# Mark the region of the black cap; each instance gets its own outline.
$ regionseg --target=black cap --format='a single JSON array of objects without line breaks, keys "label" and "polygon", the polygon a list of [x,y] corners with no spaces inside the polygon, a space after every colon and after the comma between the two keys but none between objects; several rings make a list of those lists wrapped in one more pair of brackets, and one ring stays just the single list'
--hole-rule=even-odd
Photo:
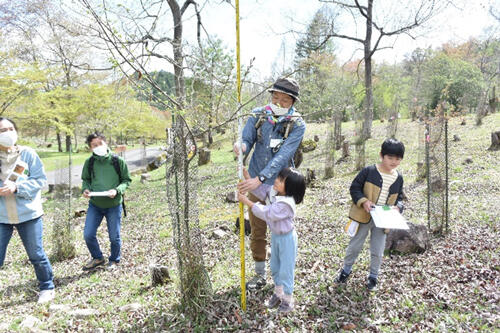
[{"label": "black cap", "polygon": [[299,97],[299,85],[294,79],[290,78],[279,78],[273,85],[273,87],[267,90],[271,93],[275,91],[284,93],[291,96],[292,97],[296,100],[300,100]]}]

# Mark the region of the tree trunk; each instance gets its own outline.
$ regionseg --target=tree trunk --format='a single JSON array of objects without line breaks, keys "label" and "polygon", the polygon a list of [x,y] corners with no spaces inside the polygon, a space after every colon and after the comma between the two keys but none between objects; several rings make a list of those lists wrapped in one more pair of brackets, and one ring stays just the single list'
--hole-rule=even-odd
[{"label": "tree trunk", "polygon": [[184,88],[185,85],[183,73],[183,65],[182,42],[183,27],[182,16],[181,11],[178,4],[176,0],[168,0],[169,5],[172,13],[174,24],[174,38],[172,44],[173,48],[174,62],[175,88],[176,96],[181,107],[182,108],[184,104],[184,99],[185,95]]},{"label": "tree trunk", "polygon": [[329,127],[327,141],[325,146],[326,152],[325,169],[325,173],[324,178],[327,179],[332,178],[334,175],[335,152],[336,148],[336,137],[335,133],[336,128],[337,120],[336,114],[334,113],[331,118],[331,123]]},{"label": "tree trunk", "polygon": [[335,112],[334,115],[334,134],[333,132],[334,138],[334,142],[331,143],[335,145],[335,150],[339,150],[341,147],[343,139],[342,134],[341,128],[342,122],[342,113],[340,112]]},{"label": "tree trunk", "polygon": [[67,134],[65,137],[65,142],[66,150],[64,151],[69,152],[71,148],[71,136]]},{"label": "tree trunk", "polygon": [[365,109],[362,132],[362,137],[364,141],[371,137],[371,130],[373,118],[373,100],[372,79],[371,48],[372,26],[372,10],[373,0],[368,1],[367,13],[366,36],[364,42],[364,51],[365,73]]},{"label": "tree trunk", "polygon": [[58,152],[62,152],[62,143],[61,136],[59,131],[56,131],[56,136],[58,147]]},{"label": "tree trunk", "polygon": [[476,119],[476,126],[479,126],[483,124],[482,119],[486,116],[487,110],[488,112],[486,103],[488,98],[487,94],[489,89],[487,88],[481,92],[479,104],[477,108]]}]

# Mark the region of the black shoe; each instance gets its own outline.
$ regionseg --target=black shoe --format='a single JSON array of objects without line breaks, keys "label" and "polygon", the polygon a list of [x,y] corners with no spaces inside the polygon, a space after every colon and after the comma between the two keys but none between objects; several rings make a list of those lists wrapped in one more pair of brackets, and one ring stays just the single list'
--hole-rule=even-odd
[{"label": "black shoe", "polygon": [[377,279],[372,277],[369,277],[367,283],[367,289],[370,291],[375,291],[379,288],[377,286],[378,284]]},{"label": "black shoe", "polygon": [[257,290],[263,288],[266,284],[266,280],[262,277],[258,275],[255,275],[250,281],[246,283],[246,289],[249,290]]},{"label": "black shoe", "polygon": [[335,279],[335,283],[346,283],[350,274],[348,274],[342,269],[340,273]]}]

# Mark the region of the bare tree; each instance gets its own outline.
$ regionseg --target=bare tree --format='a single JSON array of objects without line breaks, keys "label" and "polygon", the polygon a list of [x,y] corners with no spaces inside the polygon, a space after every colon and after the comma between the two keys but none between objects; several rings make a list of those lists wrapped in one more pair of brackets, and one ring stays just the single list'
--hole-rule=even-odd
[{"label": "bare tree", "polygon": [[[122,5],[113,6],[111,1],[102,1],[98,7],[89,0],[79,0],[97,25],[96,33],[103,40],[116,63],[128,78],[130,83],[137,84],[137,80],[145,80],[167,101],[159,100],[166,108],[172,109],[173,126],[169,140],[170,166],[167,170],[167,190],[169,210],[172,218],[174,234],[174,242],[177,252],[180,286],[185,304],[189,305],[196,304],[197,297],[209,293],[210,283],[204,267],[196,198],[197,186],[196,168],[190,167],[191,163],[197,152],[195,139],[182,114],[186,106],[183,42],[183,18],[189,7],[193,7],[197,18],[198,36],[200,39],[201,17],[196,1],[188,0],[181,3],[175,0],[166,0],[132,3],[133,7],[127,8]],[[174,68],[175,96],[171,96],[161,89],[147,69],[149,63],[153,58]],[[164,24],[168,20],[173,24]]]},{"label": "bare tree", "polygon": [[344,34],[342,30],[351,28],[348,26],[342,26],[334,21],[331,22],[332,26],[332,33],[325,36],[325,42],[331,38],[340,38],[350,40],[361,44],[363,48],[364,72],[365,98],[365,108],[362,126],[362,139],[365,140],[371,137],[371,129],[373,118],[372,64],[372,58],[375,52],[384,48],[381,43],[383,37],[390,37],[402,34],[406,34],[414,38],[410,33],[414,29],[421,26],[427,22],[435,15],[441,11],[447,3],[446,1],[430,0],[420,0],[411,2],[404,5],[399,1],[388,2],[388,1],[381,2],[377,7],[379,11],[375,10],[374,0],[368,0],[364,1],[356,0],[352,2],[332,0],[320,0],[321,2],[330,3],[347,13],[353,19],[356,24],[364,22],[365,30],[364,37],[359,37],[358,34]]}]

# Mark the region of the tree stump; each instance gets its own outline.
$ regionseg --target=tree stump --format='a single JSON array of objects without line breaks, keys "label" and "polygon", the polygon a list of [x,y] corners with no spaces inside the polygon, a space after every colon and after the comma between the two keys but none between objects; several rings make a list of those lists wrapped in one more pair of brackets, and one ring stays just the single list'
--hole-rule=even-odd
[{"label": "tree stump", "polygon": [[209,163],[210,161],[210,150],[206,148],[202,148],[199,152],[198,166],[201,166]]},{"label": "tree stump", "polygon": [[491,133],[491,146],[487,149],[490,151],[496,151],[500,150],[500,131],[496,131]]},{"label": "tree stump", "polygon": [[423,162],[417,162],[417,181],[422,181],[426,179],[427,175],[427,171],[426,164]]},{"label": "tree stump", "polygon": [[156,265],[152,264],[151,266],[150,264],[150,269],[152,281],[152,285],[155,286],[165,284],[171,281],[169,274],[169,272],[168,267],[159,265]]},{"label": "tree stump", "polygon": [[316,174],[315,170],[311,169],[307,168],[309,169],[306,169],[305,182],[307,187],[309,187],[313,185],[314,180],[316,180]]},{"label": "tree stump", "polygon": [[346,140],[347,141],[343,141],[342,146],[342,158],[344,158],[350,156],[349,148],[350,146],[350,142]]}]

